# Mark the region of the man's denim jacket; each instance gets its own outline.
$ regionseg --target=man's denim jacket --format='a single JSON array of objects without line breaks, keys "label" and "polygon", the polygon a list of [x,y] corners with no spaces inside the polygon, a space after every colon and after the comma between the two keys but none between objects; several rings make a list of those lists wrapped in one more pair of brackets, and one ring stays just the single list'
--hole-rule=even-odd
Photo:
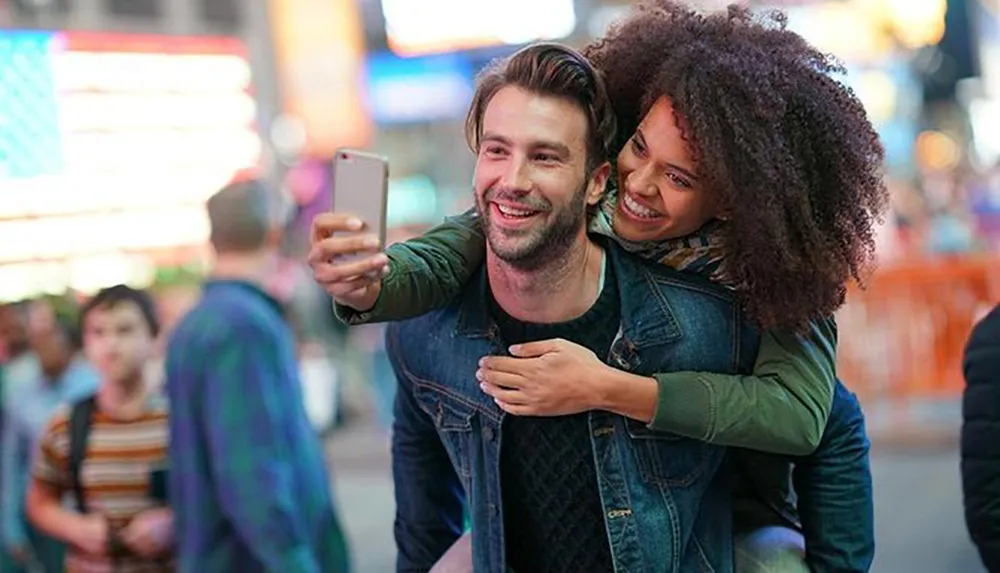
[{"label": "man's denim jacket", "polygon": [[[470,508],[476,573],[505,573],[506,565],[499,462],[504,414],[480,388],[475,373],[481,356],[507,354],[488,311],[485,269],[450,306],[418,318],[392,325],[387,332],[387,347],[399,381],[393,442],[393,467],[397,506],[395,529],[399,572],[426,572],[462,533],[464,504]],[[728,472],[721,472],[726,448],[648,429],[644,424],[603,411],[590,412],[591,442],[606,526],[616,573],[685,573],[693,571],[726,572],[732,570],[732,516]],[[744,322],[729,292],[701,278],[642,261],[609,244],[607,251],[621,294],[621,326],[606,361],[614,367],[642,375],[668,371],[750,372],[757,353],[758,334]]]}]

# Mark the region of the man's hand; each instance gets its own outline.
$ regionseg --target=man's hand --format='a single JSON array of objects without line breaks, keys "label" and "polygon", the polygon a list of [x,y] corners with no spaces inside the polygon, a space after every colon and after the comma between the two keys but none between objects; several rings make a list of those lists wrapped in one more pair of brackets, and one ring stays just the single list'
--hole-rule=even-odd
[{"label": "man's hand", "polygon": [[73,527],[70,542],[84,553],[95,556],[102,556],[107,554],[109,542],[109,525],[107,520],[104,516],[97,514],[78,515],[78,523]]},{"label": "man's hand", "polygon": [[[342,233],[356,233],[365,229],[365,224],[359,217],[346,213],[322,213],[313,218],[308,260],[313,272],[314,279],[339,303],[359,311],[369,310],[374,306],[381,288],[381,280],[388,272],[388,259],[385,254],[378,252],[380,247],[379,240],[375,234],[352,234],[348,236],[337,236]],[[345,261],[337,259],[346,255],[370,255]]]},{"label": "man's hand", "polygon": [[140,513],[134,517],[128,525],[121,532],[121,540],[131,551],[140,556],[149,558],[161,554],[173,544],[173,514],[169,508],[153,508]]},{"label": "man's hand", "polygon": [[573,414],[594,409],[601,409],[605,399],[600,377],[611,368],[598,359],[593,352],[579,345],[560,339],[555,339],[512,346],[509,350],[514,357],[484,357],[477,372],[483,391],[492,396],[500,408],[511,414],[530,416],[553,416]]}]

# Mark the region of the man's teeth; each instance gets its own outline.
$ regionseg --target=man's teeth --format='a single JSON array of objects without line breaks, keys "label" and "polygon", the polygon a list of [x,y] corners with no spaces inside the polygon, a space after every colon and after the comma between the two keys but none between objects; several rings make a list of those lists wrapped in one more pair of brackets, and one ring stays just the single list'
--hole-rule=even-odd
[{"label": "man's teeth", "polygon": [[653,218],[660,216],[660,214],[643,206],[635,201],[630,195],[625,195],[624,200],[626,206],[631,212],[640,217]]},{"label": "man's teeth", "polygon": [[534,214],[535,211],[523,210],[501,205],[497,205],[497,206],[501,213],[507,216],[516,217],[526,217]]}]

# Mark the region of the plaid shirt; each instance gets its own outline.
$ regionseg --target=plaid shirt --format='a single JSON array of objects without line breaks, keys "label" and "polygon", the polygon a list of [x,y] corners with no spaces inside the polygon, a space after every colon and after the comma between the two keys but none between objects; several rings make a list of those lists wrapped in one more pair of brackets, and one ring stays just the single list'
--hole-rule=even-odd
[{"label": "plaid shirt", "polygon": [[166,359],[166,386],[171,403],[170,500],[174,510],[180,572],[340,573],[348,571],[345,539],[333,509],[328,475],[322,450],[304,409],[294,342],[276,301],[252,284],[232,281],[208,282],[199,304],[181,321],[171,338]]}]

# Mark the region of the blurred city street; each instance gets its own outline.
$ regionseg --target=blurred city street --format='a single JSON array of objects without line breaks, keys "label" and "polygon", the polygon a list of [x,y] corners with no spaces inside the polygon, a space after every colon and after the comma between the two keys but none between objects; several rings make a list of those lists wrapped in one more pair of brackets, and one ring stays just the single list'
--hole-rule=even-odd
[{"label": "blurred city street", "polygon": [[[446,374],[418,373],[444,388],[486,350],[436,332],[450,314],[387,346],[385,325],[342,323],[330,299],[362,310],[356,318],[390,321],[440,308],[470,276],[489,278],[482,293],[494,351],[514,342],[516,332],[599,339],[612,323],[648,375],[655,357],[684,374],[744,363],[749,347],[759,353],[744,397],[706,402],[687,393],[715,395],[713,375],[658,401],[691,410],[662,420],[668,432],[709,424],[698,436],[790,452],[813,424],[832,371],[859,398],[872,442],[877,573],[985,573],[965,526],[958,431],[966,403],[966,468],[971,514],[982,513],[983,547],[1000,547],[1000,457],[989,451],[1000,437],[1000,270],[1000,0],[648,0],[557,0],[0,0],[0,543],[0,573],[34,556],[62,569],[128,570],[96,534],[98,511],[52,526],[39,508],[40,461],[50,457],[52,493],[80,495],[80,511],[124,489],[139,500],[109,519],[112,533],[152,507],[163,524],[176,507],[181,541],[163,546],[197,570],[243,571],[191,553],[194,546],[227,556],[230,543],[251,562],[271,563],[268,550],[299,557],[271,533],[268,503],[286,503],[281,486],[254,492],[247,525],[228,508],[226,474],[183,468],[204,445],[215,466],[268,476],[274,455],[254,433],[304,405],[312,432],[285,441],[314,448],[313,433],[324,436],[335,502],[348,534],[354,573],[395,572],[390,441],[397,367],[412,352]],[[129,424],[141,405],[156,420],[158,461],[125,464],[113,438],[113,455],[99,456],[74,436],[112,407],[61,422],[61,410],[96,393],[136,399],[123,407]],[[220,283],[238,283],[268,309],[268,328],[245,328],[257,312],[202,323],[183,320]],[[292,453],[299,502],[291,516],[329,524],[322,459]],[[629,251],[679,278],[633,280],[601,263],[601,282],[569,288],[571,280],[596,281],[590,262],[577,274],[573,261],[617,260],[616,251]],[[573,500],[537,469],[573,467],[547,452],[521,458],[524,491]],[[504,263],[527,284],[500,297],[496,249],[506,232],[516,251],[556,274]],[[86,313],[123,310],[98,294],[110,288],[133,295],[124,310],[146,327],[92,328]],[[641,478],[672,481],[676,449],[655,434]],[[561,526],[569,542],[549,534],[527,561],[594,548],[593,538]],[[185,527],[190,506],[227,509],[231,532]],[[564,351],[544,378],[572,394],[593,365],[564,369]],[[869,521],[848,521],[823,507],[824,520],[870,541]],[[113,459],[119,484],[81,466],[87,457]],[[529,525],[593,523],[551,512],[524,516]],[[177,484],[193,474],[221,499],[213,504]],[[583,305],[572,293],[614,292],[624,303]],[[99,340],[142,334],[132,358]],[[486,241],[450,217],[475,209]],[[596,354],[636,373],[608,338]],[[572,433],[551,432],[561,452],[580,453]],[[628,507],[662,517],[664,505],[637,502],[632,488]],[[736,335],[738,322],[761,332],[759,347]],[[817,477],[818,486],[849,484],[845,472]],[[809,322],[809,335],[794,341],[782,331]],[[578,217],[576,232],[558,233],[554,225]],[[267,485],[233,470],[232,483]],[[323,573],[345,573],[339,553]],[[149,397],[170,394],[170,413]],[[674,295],[629,290],[641,283]],[[386,253],[348,252],[363,243]],[[766,490],[771,471],[755,467]]]},{"label": "blurred city street", "polygon": [[[970,542],[963,522],[957,447],[896,448],[876,447],[873,457],[873,467],[876,495],[877,555],[872,573],[981,573],[985,572]],[[331,439],[329,451],[333,457],[336,498],[350,537],[355,573],[386,573],[395,569],[392,530],[393,503],[387,439],[371,424],[365,421],[339,431]]]}]

